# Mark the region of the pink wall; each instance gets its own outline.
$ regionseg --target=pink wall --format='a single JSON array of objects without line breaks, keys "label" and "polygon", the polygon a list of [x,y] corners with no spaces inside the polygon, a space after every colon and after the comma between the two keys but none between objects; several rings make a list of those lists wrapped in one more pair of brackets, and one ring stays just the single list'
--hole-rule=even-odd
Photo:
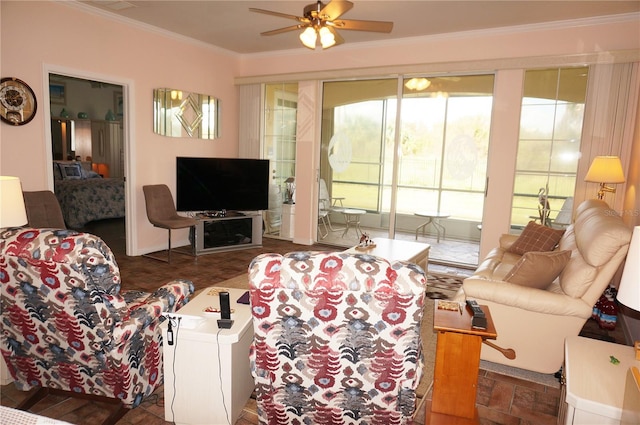
[{"label": "pink wall", "polygon": [[[133,94],[131,116],[132,132],[130,143],[133,174],[126,177],[133,183],[131,204],[138,229],[135,242],[140,249],[166,245],[166,231],[152,228],[146,217],[141,186],[146,184],[163,183],[174,186],[176,156],[216,156],[235,157],[238,153],[238,90],[232,81],[237,72],[237,59],[219,50],[184,42],[155,33],[144,31],[53,2],[1,2],[1,77],[13,76],[22,79],[32,87],[38,100],[38,111],[33,121],[24,126],[12,127],[5,124],[0,125],[0,174],[20,176],[24,190],[43,190],[48,186],[46,132],[44,127],[49,125],[43,93],[48,90],[46,70],[51,67],[87,74],[131,81]],[[172,138],[154,135],[152,124],[152,100],[153,88],[167,87],[213,95],[222,100],[222,138],[212,141]]]}]

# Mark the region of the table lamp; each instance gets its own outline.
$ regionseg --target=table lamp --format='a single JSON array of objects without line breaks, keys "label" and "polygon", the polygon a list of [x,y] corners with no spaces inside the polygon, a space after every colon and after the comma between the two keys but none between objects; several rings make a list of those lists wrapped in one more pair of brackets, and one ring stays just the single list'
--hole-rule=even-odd
[{"label": "table lamp", "polygon": [[598,192],[598,199],[603,199],[605,192],[615,193],[615,188],[606,185],[609,183],[624,183],[625,179],[620,159],[616,156],[596,156],[593,160],[584,180],[588,182],[600,183],[600,188]]},{"label": "table lamp", "polygon": [[19,178],[10,176],[0,176],[0,228],[24,226],[28,222],[26,212],[21,186]]},{"label": "table lamp", "polygon": [[618,301],[633,310],[640,311],[640,226],[636,226],[634,229],[622,275],[619,285],[617,295]]}]

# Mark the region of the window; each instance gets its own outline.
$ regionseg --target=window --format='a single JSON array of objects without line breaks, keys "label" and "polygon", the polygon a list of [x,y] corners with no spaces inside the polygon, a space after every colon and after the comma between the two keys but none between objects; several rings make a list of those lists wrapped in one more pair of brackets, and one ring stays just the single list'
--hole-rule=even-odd
[{"label": "window", "polygon": [[263,157],[270,160],[275,184],[282,187],[287,178],[295,175],[296,133],[297,91],[297,84],[266,84],[265,89],[265,101],[264,153]]},{"label": "window", "polygon": [[[414,213],[423,211],[448,213],[447,237],[464,241],[479,240],[477,225],[482,219],[493,94],[494,74],[476,75],[418,78],[428,82],[421,87],[411,85],[412,78],[325,82],[323,94],[322,135],[320,177],[325,180],[331,197],[342,198],[344,207],[367,210],[360,225],[370,231],[387,231],[388,237],[414,239],[417,227],[425,221]],[[346,233],[336,242],[349,245],[354,243]],[[342,218],[338,212],[331,219],[339,222]]]},{"label": "window", "polygon": [[410,214],[420,210],[445,211],[456,219],[481,222],[486,180],[487,158],[493,97],[493,74],[470,76],[430,78],[428,89],[424,91],[415,91],[406,87],[411,80],[405,80],[402,109],[401,155],[399,162],[398,212]]},{"label": "window", "polygon": [[262,158],[270,160],[271,181],[269,189],[269,208],[264,214],[266,230],[266,235],[279,236],[282,217],[282,205],[285,201],[287,184],[284,182],[290,177],[295,176],[297,109],[297,100],[298,84],[265,84],[264,89],[264,126],[263,131]]},{"label": "window", "polygon": [[[574,196],[582,130],[588,73],[588,67],[571,68],[531,70],[525,72],[524,93],[522,101],[520,131],[516,164],[511,224],[514,229],[522,228],[532,219],[549,225],[566,200]],[[548,214],[550,220],[545,219]]]}]

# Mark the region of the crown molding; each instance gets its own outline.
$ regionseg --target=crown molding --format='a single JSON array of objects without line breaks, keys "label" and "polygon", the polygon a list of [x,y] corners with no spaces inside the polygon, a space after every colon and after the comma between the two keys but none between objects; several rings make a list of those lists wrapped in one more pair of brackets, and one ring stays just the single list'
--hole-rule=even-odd
[{"label": "crown molding", "polygon": [[315,80],[326,81],[344,79],[391,78],[429,75],[430,76],[494,72],[499,70],[520,69],[527,69],[545,67],[558,67],[581,66],[596,64],[640,62],[640,49],[554,56],[510,58],[502,58],[482,60],[397,65],[374,67],[342,69],[337,69],[313,72],[304,72],[285,74],[239,77],[234,80],[235,85],[270,83],[282,83]]},{"label": "crown molding", "polygon": [[[559,30],[563,29],[636,22],[640,25],[640,12],[632,13],[602,16],[569,20],[554,21],[532,24],[455,32],[402,38],[355,43],[342,44],[338,48],[342,50],[349,50],[360,51],[364,49],[387,47],[396,47],[409,44],[429,43],[465,39],[495,36],[506,36],[534,32]],[[319,53],[305,48],[254,53],[238,54],[244,59],[253,59],[271,57],[298,56],[302,53],[310,55]]]},{"label": "crown molding", "polygon": [[[422,43],[500,35],[520,34],[529,32],[558,30],[559,29],[601,25],[630,22],[640,22],[640,12],[623,14],[547,22],[542,23],[449,33],[366,42],[344,44],[338,47],[342,50],[359,50],[372,48],[391,47],[412,43]],[[267,57],[276,57],[297,56],[318,53],[301,46],[300,48],[254,53],[240,53],[172,32],[158,27],[118,15],[102,9],[90,6],[77,0],[51,0],[55,3],[80,10],[86,13],[101,17],[165,37],[240,59],[257,59]]]}]

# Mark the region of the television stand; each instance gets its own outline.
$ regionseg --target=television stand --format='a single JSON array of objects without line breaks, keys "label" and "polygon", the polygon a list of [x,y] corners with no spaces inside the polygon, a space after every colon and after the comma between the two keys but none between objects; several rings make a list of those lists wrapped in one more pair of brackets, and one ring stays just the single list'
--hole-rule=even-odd
[{"label": "television stand", "polygon": [[209,253],[253,248],[262,246],[262,216],[259,211],[253,212],[244,212],[228,211],[223,215],[212,217],[205,213],[196,215],[196,222],[195,229],[192,229],[190,234],[192,254],[196,256]]}]

